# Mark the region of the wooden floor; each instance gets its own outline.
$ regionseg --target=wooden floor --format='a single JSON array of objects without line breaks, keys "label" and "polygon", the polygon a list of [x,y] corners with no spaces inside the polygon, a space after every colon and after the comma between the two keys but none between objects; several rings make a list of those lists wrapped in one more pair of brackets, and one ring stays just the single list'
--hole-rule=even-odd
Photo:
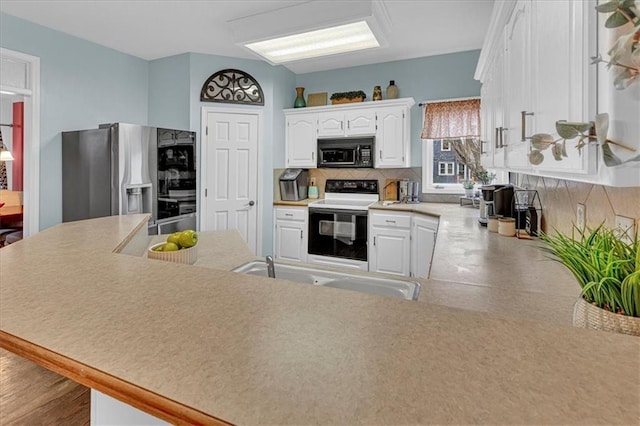
[{"label": "wooden floor", "polygon": [[31,426],[36,425],[61,425],[68,426],[90,425],[90,390],[87,388],[0,348],[0,426],[17,425]]}]

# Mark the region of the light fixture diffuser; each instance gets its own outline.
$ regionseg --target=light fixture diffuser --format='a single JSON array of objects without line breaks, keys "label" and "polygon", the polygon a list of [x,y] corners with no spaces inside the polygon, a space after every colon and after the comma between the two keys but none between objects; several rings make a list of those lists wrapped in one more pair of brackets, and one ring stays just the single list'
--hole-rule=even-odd
[{"label": "light fixture diffuser", "polygon": [[277,64],[318,57],[379,47],[381,46],[366,21],[352,23],[273,39],[247,44],[245,46],[272,63]]},{"label": "light fixture diffuser", "polygon": [[383,0],[349,0],[330,5],[325,1],[307,1],[291,6],[228,21],[236,43],[274,65],[351,52],[387,46],[387,36],[392,25]]}]

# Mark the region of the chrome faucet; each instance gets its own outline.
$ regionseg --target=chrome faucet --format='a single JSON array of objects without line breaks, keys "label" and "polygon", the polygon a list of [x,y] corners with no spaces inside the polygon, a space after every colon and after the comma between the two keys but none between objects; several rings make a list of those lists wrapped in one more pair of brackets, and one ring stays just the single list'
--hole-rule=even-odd
[{"label": "chrome faucet", "polygon": [[272,256],[268,255],[267,255],[265,259],[266,260],[268,277],[272,278],[276,278],[275,271],[274,262]]}]

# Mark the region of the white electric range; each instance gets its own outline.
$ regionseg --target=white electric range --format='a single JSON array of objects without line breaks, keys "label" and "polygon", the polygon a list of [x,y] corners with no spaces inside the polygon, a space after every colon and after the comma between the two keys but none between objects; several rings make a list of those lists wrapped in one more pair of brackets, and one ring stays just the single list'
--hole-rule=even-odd
[{"label": "white electric range", "polygon": [[368,207],[379,200],[379,186],[377,180],[327,180],[325,187],[325,198],[309,204],[308,262],[312,263],[348,267],[364,270],[368,270],[367,254],[368,222]]}]

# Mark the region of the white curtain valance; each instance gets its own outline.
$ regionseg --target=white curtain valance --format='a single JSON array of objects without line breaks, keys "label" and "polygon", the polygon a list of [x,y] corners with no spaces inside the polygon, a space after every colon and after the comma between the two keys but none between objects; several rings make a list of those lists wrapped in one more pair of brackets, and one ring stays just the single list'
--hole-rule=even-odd
[{"label": "white curtain valance", "polygon": [[467,100],[439,102],[426,104],[425,109],[425,113],[424,126],[421,135],[421,139],[447,139],[478,138],[480,135],[480,99],[471,99]]}]

